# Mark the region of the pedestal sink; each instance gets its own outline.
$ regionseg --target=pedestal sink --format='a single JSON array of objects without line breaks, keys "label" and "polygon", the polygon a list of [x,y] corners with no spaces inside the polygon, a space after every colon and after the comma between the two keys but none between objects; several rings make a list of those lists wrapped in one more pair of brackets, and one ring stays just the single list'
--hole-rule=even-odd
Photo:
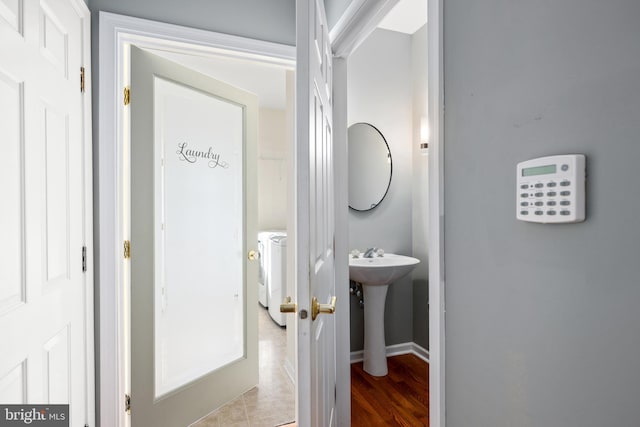
[{"label": "pedestal sink", "polygon": [[381,257],[375,256],[371,258],[349,258],[349,271],[350,279],[363,284],[364,304],[364,371],[374,376],[384,376],[388,373],[386,357],[386,348],[384,332],[384,313],[386,296],[389,285],[412,271],[420,261],[412,257],[387,253]]}]

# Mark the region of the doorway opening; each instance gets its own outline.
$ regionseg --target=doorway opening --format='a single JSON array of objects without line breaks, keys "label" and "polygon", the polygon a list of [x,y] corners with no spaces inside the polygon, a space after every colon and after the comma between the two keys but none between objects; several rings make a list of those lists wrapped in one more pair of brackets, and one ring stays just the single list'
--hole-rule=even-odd
[{"label": "doorway opening", "polygon": [[[432,264],[439,265],[439,253],[429,250],[432,243],[430,215],[437,206],[430,199],[439,197],[438,191],[432,191],[431,174],[438,172],[433,150],[437,144],[428,136],[428,126],[438,111],[433,107],[429,90],[431,76],[438,73],[430,68],[438,63],[427,60],[427,53],[431,47],[430,33],[437,25],[438,16],[434,15],[434,25],[426,25],[428,1],[401,0],[381,6],[374,12],[365,10],[368,5],[358,2],[351,16],[344,19],[353,30],[339,33],[334,38],[338,42],[335,50],[346,59],[348,66],[348,105],[347,114],[348,126],[362,122],[371,124],[383,134],[390,147],[393,170],[390,188],[381,203],[370,212],[349,211],[349,252],[356,249],[362,252],[371,247],[418,258],[421,262],[414,272],[389,288],[385,309],[386,351],[387,356],[406,353],[418,354],[422,359],[431,362],[430,350],[439,351],[438,346],[430,346],[429,283],[439,284],[440,280],[430,280]],[[362,360],[366,322],[361,304],[363,287],[351,285],[355,296],[351,296],[351,361]],[[423,386],[439,375],[434,375],[433,364],[424,365]],[[394,4],[399,8],[408,7],[407,17],[400,17],[394,22],[394,10],[387,14]],[[353,400],[352,422],[356,421],[356,404]],[[411,29],[411,18],[420,17],[419,22]],[[440,421],[433,417],[429,407],[429,419],[437,425]],[[366,308],[367,300],[362,301]]]},{"label": "doorway opening", "polygon": [[[130,425],[130,417],[120,409],[125,405],[126,395],[131,386],[129,333],[130,321],[126,313],[130,313],[129,274],[127,264],[109,254],[116,254],[130,232],[127,220],[130,208],[125,202],[129,196],[128,183],[131,175],[129,155],[130,138],[127,131],[129,118],[121,106],[122,88],[130,85],[130,47],[134,46],[166,56],[171,56],[182,64],[193,62],[192,69],[202,65],[219,70],[225,79],[244,74],[244,78],[255,82],[275,70],[281,75],[281,93],[286,91],[286,75],[290,73],[292,81],[295,62],[295,48],[152,22],[106,13],[100,13],[101,47],[101,112],[107,117],[99,122],[101,171],[99,181],[101,210],[116,212],[115,218],[104,218],[100,222],[101,236],[115,236],[115,240],[101,239],[100,302],[100,340],[101,352],[100,377],[104,379],[100,384],[100,418],[103,425]],[[278,163],[277,171],[286,173],[288,152],[280,152],[277,159],[268,149],[262,156],[265,161]],[[280,378],[288,381],[291,392],[290,414],[294,412],[295,389],[291,382],[296,372],[286,373],[283,366],[264,370],[268,373],[278,370],[284,374]],[[285,115],[282,111],[275,112],[266,107],[266,123],[274,122],[273,115],[280,118]],[[286,330],[277,325],[277,330],[284,345],[285,359],[287,346]],[[284,212],[289,209],[286,194],[279,197],[285,201]],[[295,342],[289,342],[290,354],[295,350]],[[291,421],[296,417],[287,415],[281,422]],[[112,70],[102,64],[113,64]],[[280,144],[286,148],[287,138]],[[247,287],[257,285],[257,283],[247,283]],[[287,134],[285,130],[279,129],[280,134]],[[285,226],[289,218],[285,213]],[[254,67],[263,67],[259,72]],[[284,364],[283,360],[273,362]],[[257,248],[257,238],[253,248]],[[110,358],[113,362],[104,362]]]}]

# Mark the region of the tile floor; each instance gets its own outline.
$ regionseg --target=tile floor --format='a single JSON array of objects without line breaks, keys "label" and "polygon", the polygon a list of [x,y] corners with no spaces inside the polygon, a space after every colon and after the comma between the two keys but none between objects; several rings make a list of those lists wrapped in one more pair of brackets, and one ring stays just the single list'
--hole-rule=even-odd
[{"label": "tile floor", "polygon": [[271,320],[266,309],[259,305],[258,310],[259,328],[259,382],[258,386],[250,390],[240,397],[215,411],[190,427],[273,427],[293,421],[295,417],[295,405],[294,386],[285,371],[284,364],[286,353],[286,330]]}]

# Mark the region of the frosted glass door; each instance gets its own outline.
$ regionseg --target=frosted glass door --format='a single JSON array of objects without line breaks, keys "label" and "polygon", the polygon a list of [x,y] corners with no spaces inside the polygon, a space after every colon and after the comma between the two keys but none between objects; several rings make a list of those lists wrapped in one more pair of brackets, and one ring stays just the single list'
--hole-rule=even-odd
[{"label": "frosted glass door", "polygon": [[155,107],[155,219],[155,306],[155,396],[162,396],[242,357],[245,352],[244,326],[243,229],[243,110],[241,106],[180,84],[154,77]]},{"label": "frosted glass door", "polygon": [[131,103],[131,422],[132,427],[164,427],[187,426],[255,386],[258,380],[257,295],[257,261],[250,261],[246,255],[257,248],[256,144],[257,136],[257,100],[256,96],[132,46]]}]

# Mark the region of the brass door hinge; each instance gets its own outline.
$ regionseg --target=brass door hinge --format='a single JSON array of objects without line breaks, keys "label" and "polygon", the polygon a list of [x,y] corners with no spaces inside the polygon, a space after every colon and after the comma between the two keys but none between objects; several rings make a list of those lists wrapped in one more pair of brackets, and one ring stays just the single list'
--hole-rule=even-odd
[{"label": "brass door hinge", "polygon": [[131,414],[131,398],[129,394],[125,394],[125,411],[127,414]]},{"label": "brass door hinge", "polygon": [[130,89],[128,86],[124,88],[124,105],[126,106],[130,104]]},{"label": "brass door hinge", "polygon": [[84,93],[85,91],[85,67],[81,67],[80,70],[80,85],[81,93]]},{"label": "brass door hinge", "polygon": [[125,240],[124,243],[124,259],[129,259],[131,256],[130,251],[130,247],[131,245],[129,240]]}]

